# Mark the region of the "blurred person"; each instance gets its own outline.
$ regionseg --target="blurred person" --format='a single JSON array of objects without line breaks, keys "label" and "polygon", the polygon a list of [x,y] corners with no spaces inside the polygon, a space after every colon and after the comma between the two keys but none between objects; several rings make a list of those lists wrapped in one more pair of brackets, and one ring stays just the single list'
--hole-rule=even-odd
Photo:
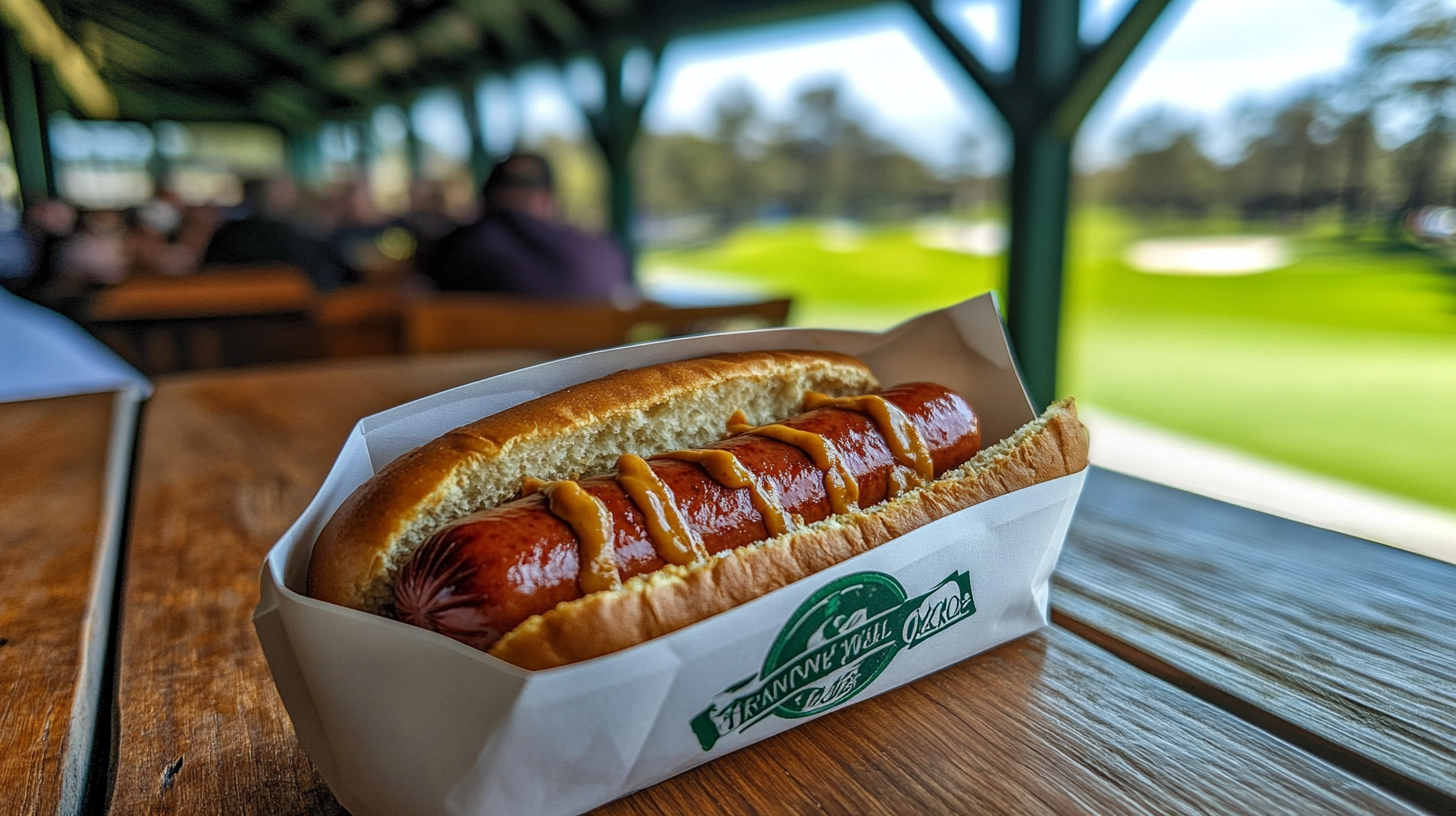
[{"label": "blurred person", "polygon": [[7,206],[0,206],[0,284],[6,291],[17,292],[24,288],[33,270],[34,251],[28,236],[22,228],[21,214],[14,208]]},{"label": "blurred person", "polygon": [[174,236],[174,243],[189,250],[198,260],[203,257],[212,238],[224,220],[221,208],[214,204],[209,203],[197,206],[185,207],[179,224]]},{"label": "blurred person", "polygon": [[328,239],[331,252],[335,260],[343,266],[347,282],[357,282],[389,276],[394,270],[393,260],[379,247],[379,237],[393,224],[376,209],[368,185],[352,181],[339,186],[334,192],[330,209],[334,223]]},{"label": "blurred person", "polygon": [[610,238],[591,235],[560,222],[550,165],[540,155],[514,153],[494,166],[482,190],[482,215],[474,223],[461,227],[444,238],[428,272],[441,289],[511,293],[542,297],[583,300],[608,300],[629,298],[633,291],[625,252]]},{"label": "blurred person", "polygon": [[80,215],[78,229],[59,247],[58,276],[70,282],[73,286],[88,287],[115,285],[125,279],[127,273],[126,236],[126,220],[121,212],[114,210],[93,210]]},{"label": "blurred person", "polygon": [[410,187],[411,206],[403,221],[403,226],[409,230],[416,242],[414,256],[416,268],[421,270],[431,268],[435,262],[442,240],[460,225],[449,213],[449,206],[443,185],[434,181],[419,181]]},{"label": "blurred person", "polygon": [[[76,221],[76,229],[54,242],[50,266],[43,278],[32,280],[25,290],[26,298],[73,318],[97,290],[123,282],[127,274],[126,220],[121,212],[114,210],[95,210],[81,213]],[[65,227],[64,212],[53,208],[48,215],[54,218],[56,227]]]},{"label": "blurred person", "polygon": [[175,239],[183,219],[182,207],[174,198],[163,193],[139,207],[129,215],[129,230],[126,237],[129,275],[144,276],[167,275],[171,276],[187,274],[195,271],[200,254],[187,245],[177,243]]},{"label": "blurred person", "polygon": [[58,199],[46,199],[25,206],[21,221],[21,227],[31,246],[31,266],[28,276],[16,291],[24,297],[44,304],[56,283],[59,270],[59,249],[76,228],[78,213],[70,204]]},{"label": "blurred person", "polygon": [[280,177],[273,179],[251,179],[243,183],[242,218],[222,224],[212,236],[203,255],[202,265],[286,265],[301,268],[319,290],[331,290],[341,284],[342,272],[328,257],[323,247],[302,234],[282,218],[294,201],[295,191],[290,179]]}]

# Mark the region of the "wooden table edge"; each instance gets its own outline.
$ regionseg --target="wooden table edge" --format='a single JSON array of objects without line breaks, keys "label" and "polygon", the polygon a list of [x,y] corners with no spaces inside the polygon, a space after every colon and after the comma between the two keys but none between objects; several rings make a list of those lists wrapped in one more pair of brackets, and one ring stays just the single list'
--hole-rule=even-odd
[{"label": "wooden table edge", "polygon": [[73,816],[90,810],[92,800],[104,795],[105,776],[111,760],[109,738],[112,707],[104,698],[111,678],[114,655],[117,592],[142,407],[147,396],[138,388],[124,388],[113,391],[111,426],[106,450],[100,512],[82,629],[82,636],[66,741],[60,764],[61,787],[56,816]]}]

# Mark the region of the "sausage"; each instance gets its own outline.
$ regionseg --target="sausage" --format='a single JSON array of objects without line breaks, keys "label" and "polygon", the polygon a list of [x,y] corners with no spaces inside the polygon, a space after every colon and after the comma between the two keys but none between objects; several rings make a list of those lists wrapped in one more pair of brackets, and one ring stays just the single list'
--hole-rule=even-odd
[{"label": "sausage", "polygon": [[[553,499],[541,492],[459,519],[437,530],[402,569],[394,591],[395,617],[483,650],[527,618],[583,595],[582,544],[573,526],[553,511]],[[691,536],[709,554],[772,538],[774,524],[759,510],[751,489],[724,486],[699,463],[656,457],[647,466],[670,492],[672,503]],[[794,525],[814,523],[832,515],[834,501],[823,470],[803,448],[751,430],[708,447],[728,451],[782,507]],[[888,498],[906,469],[875,418],[857,410],[824,406],[776,424],[797,431],[807,431],[828,441],[859,490],[852,506],[869,507]],[[904,413],[928,452],[935,477],[964,463],[979,451],[979,421],[960,396],[936,384],[914,383],[885,390],[878,395]],[[581,489],[601,503],[610,519],[610,548],[621,580],[663,568],[666,563],[648,528],[648,519],[613,474],[580,480]]]}]

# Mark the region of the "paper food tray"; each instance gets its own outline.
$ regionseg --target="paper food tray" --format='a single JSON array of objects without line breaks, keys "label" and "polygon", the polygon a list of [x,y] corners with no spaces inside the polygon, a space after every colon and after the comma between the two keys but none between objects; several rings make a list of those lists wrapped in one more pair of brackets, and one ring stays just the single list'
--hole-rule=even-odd
[{"label": "paper food tray", "polygon": [[[547,671],[523,670],[432,632],[303,596],[312,543],[337,506],[378,469],[408,450],[458,426],[550,392],[622,369],[724,352],[775,349],[828,349],[863,358],[885,385],[920,380],[939,382],[962,394],[980,415],[984,447],[995,444],[1034,417],[991,296],[985,295],[880,333],[783,329],[688,338],[601,351],[525,369],[449,390],[363,419],[356,425],[317,496],[266,557],[254,625],[301,744],[341,803],[354,815],[578,813],[845,706],[862,701],[1046,625],[1048,586],[1086,471],[1011,493],[948,516],[850,560],[700,623],[612,655]],[[859,615],[825,641],[825,611],[830,601]]]}]

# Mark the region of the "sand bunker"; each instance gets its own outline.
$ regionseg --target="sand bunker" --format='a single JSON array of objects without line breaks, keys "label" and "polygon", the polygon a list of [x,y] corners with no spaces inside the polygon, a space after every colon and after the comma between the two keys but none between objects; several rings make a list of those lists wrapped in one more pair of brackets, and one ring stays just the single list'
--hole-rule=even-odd
[{"label": "sand bunker", "polygon": [[1152,274],[1215,276],[1232,276],[1256,274],[1288,266],[1294,261],[1286,239],[1272,236],[1223,236],[1153,239],[1136,242],[1129,247],[1124,256],[1126,263],[1137,271]]},{"label": "sand bunker", "polygon": [[1003,223],[996,221],[985,221],[970,223],[936,219],[923,221],[915,225],[914,239],[917,244],[924,247],[949,251],[975,256],[990,257],[1004,253],[1007,245],[1007,230]]}]

